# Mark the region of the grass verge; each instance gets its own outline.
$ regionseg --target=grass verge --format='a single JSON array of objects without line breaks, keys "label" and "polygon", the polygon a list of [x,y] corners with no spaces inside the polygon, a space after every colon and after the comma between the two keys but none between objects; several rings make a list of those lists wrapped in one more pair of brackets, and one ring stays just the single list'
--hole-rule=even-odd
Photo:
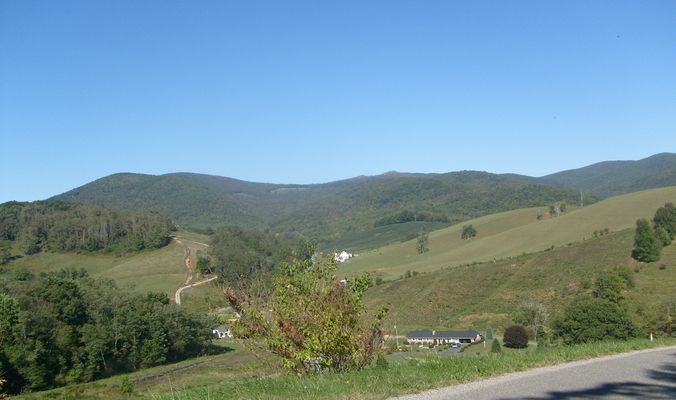
[{"label": "grass verge", "polygon": [[299,376],[287,375],[259,378],[236,379],[213,385],[184,389],[165,394],[151,394],[146,397],[156,400],[184,400],[225,398],[252,399],[284,399],[288,398],[301,399],[381,399],[446,386],[460,384],[514,372],[572,361],[637,350],[676,344],[676,339],[660,339],[653,342],[644,339],[621,342],[603,342],[563,347],[546,348],[536,351],[513,352],[466,357],[446,357],[432,356],[424,358],[401,358],[387,367],[370,367],[360,371],[340,373],[328,373],[316,376]]}]

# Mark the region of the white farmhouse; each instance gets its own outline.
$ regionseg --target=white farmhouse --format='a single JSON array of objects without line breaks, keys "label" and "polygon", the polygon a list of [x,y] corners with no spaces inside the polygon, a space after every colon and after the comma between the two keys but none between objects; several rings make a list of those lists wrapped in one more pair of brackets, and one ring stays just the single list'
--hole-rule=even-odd
[{"label": "white farmhouse", "polygon": [[343,251],[339,253],[334,253],[334,257],[335,261],[342,263],[353,257],[353,254],[346,251]]}]

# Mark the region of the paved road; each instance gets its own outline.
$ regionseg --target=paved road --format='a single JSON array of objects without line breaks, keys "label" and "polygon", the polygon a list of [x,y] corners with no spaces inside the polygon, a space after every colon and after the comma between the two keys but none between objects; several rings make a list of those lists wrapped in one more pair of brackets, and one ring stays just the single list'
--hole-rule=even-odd
[{"label": "paved road", "polygon": [[590,360],[573,362],[560,365],[511,374],[478,382],[435,390],[397,398],[411,400],[454,400],[461,399],[484,400],[523,400],[618,399],[676,399],[676,346],[653,349]]}]

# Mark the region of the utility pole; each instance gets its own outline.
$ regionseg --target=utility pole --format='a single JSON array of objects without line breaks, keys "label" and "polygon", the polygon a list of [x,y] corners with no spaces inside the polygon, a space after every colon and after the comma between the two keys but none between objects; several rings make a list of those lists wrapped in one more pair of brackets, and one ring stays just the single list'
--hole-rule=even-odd
[{"label": "utility pole", "polygon": [[399,351],[399,347],[398,336],[397,326],[395,325],[394,324],[395,332],[395,336],[397,351]]}]

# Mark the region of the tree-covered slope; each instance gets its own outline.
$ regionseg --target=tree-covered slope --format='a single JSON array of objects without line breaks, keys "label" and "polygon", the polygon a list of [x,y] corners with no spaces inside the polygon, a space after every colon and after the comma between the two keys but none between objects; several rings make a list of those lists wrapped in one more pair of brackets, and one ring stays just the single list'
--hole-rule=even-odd
[{"label": "tree-covered slope", "polygon": [[592,194],[601,197],[605,197],[648,189],[676,185],[676,153],[660,153],[647,158],[636,161],[607,161],[576,169],[564,171],[538,178],[537,182],[553,185]]},{"label": "tree-covered slope", "polygon": [[378,221],[406,210],[415,213],[433,213],[444,216],[450,221],[458,221],[490,213],[529,206],[544,205],[557,201],[576,202],[577,193],[540,184],[527,183],[507,177],[484,172],[464,171],[445,174],[413,174],[391,173],[370,177],[363,177],[317,185],[282,185],[246,182],[223,177],[184,173],[162,175],[118,174],[109,176],[55,197],[59,200],[110,205],[127,210],[154,209],[170,214],[178,225],[200,227],[226,225],[238,225],[248,228],[271,228],[277,231],[299,232],[317,239],[336,239],[348,232],[370,230]]},{"label": "tree-covered slope", "polygon": [[95,251],[104,251],[120,253],[129,253],[148,248],[160,248],[168,243],[170,234],[174,227],[168,216],[151,210],[144,210],[123,212],[107,206],[56,201],[43,201],[31,203],[11,202],[0,204],[0,241],[17,242],[22,252],[28,255],[47,250],[60,252]]}]

